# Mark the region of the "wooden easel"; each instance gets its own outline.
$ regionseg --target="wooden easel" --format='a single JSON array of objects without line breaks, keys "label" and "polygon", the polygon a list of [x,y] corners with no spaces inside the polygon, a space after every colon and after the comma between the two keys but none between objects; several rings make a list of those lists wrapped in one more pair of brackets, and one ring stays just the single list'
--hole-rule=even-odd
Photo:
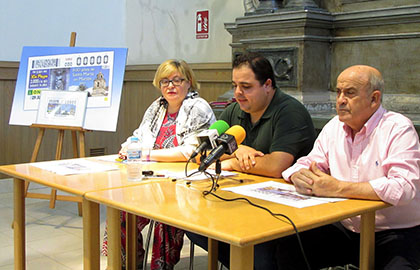
[{"label": "wooden easel", "polygon": [[[60,161],[62,154],[62,149],[64,138],[64,130],[71,130],[72,135],[73,153],[73,157],[85,157],[85,132],[86,130],[80,127],[59,126],[55,125],[33,124],[30,126],[33,128],[39,128],[38,134],[30,162],[35,162],[37,158],[39,151],[46,129],[53,129],[58,130],[58,134],[55,159]],[[50,199],[50,208],[55,208],[55,204],[56,200],[78,202],[78,211],[80,217],[82,214],[82,198],[80,197],[65,195],[57,195],[57,189],[51,189],[51,194],[47,194],[37,193],[28,192],[29,183],[27,180],[25,183],[25,197],[29,198]],[[71,32],[70,47],[74,47],[76,39],[76,32]],[[79,150],[77,144],[77,140],[79,140]]]}]

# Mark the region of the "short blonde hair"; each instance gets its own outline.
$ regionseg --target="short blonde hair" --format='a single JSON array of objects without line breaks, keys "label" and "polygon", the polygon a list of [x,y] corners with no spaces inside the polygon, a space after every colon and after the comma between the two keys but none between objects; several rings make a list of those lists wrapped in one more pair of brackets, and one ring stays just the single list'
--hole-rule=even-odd
[{"label": "short blonde hair", "polygon": [[160,65],[157,70],[154,77],[153,84],[156,88],[160,89],[160,81],[165,78],[166,78],[175,72],[179,72],[185,79],[189,81],[191,85],[189,91],[199,90],[199,85],[196,80],[194,72],[192,70],[184,60],[179,60],[171,59],[167,60]]}]

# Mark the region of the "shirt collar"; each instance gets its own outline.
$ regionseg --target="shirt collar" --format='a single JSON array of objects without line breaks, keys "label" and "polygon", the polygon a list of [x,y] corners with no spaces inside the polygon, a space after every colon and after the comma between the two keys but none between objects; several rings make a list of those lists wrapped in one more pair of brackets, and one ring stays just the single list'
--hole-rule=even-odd
[{"label": "shirt collar", "polygon": [[[360,133],[365,133],[366,136],[370,135],[377,126],[382,118],[386,110],[380,104],[380,106],[368,120],[359,132]],[[344,131],[346,132],[348,136],[351,136],[352,130],[349,126],[343,123],[342,123]]]},{"label": "shirt collar", "polygon": [[[276,108],[275,107],[278,102],[273,101],[276,100],[278,100],[281,95],[283,94],[279,89],[275,89],[275,92],[271,100],[269,105],[264,112],[259,121],[262,119],[272,118],[271,117],[273,113],[274,113]],[[244,119],[247,117],[250,119],[250,117],[249,113],[247,113],[241,110],[241,112],[239,116],[239,118]]]}]

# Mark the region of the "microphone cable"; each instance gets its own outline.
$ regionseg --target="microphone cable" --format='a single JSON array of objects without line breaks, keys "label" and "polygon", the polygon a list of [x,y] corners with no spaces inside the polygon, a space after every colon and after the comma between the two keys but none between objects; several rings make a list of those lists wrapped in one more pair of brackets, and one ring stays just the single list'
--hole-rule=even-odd
[{"label": "microphone cable", "polygon": [[[189,175],[188,174],[188,166],[189,162],[193,159],[189,158],[186,163],[184,170],[185,170],[185,177],[187,178],[192,176],[198,173],[200,173],[200,171],[196,170],[198,171],[195,171]],[[212,177],[212,175],[204,171],[205,175],[209,177]]]},{"label": "microphone cable", "polygon": [[311,268],[304,250],[300,236],[297,228],[293,221],[287,215],[279,213],[275,213],[273,212],[269,209],[263,206],[254,203],[247,198],[243,197],[231,198],[233,199],[224,198],[218,195],[213,192],[216,181],[214,181],[213,177],[211,174],[207,174],[211,177],[213,183],[211,189],[206,191],[202,192],[204,196],[211,195],[221,200],[229,202],[234,201],[238,201],[242,200],[247,202],[252,206],[259,208],[266,211],[270,214],[275,218],[279,220],[284,222],[285,221],[281,219],[278,217],[282,217],[288,221],[290,225],[292,225],[296,235],[301,252],[308,270],[311,270]]}]

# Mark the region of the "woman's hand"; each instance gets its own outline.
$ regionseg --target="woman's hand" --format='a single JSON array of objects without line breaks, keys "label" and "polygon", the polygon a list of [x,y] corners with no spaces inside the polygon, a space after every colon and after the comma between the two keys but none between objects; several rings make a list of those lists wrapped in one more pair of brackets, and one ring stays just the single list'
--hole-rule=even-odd
[{"label": "woman's hand", "polygon": [[126,148],[128,147],[122,147],[118,154],[118,158],[122,160],[126,160],[127,159],[127,155]]}]

